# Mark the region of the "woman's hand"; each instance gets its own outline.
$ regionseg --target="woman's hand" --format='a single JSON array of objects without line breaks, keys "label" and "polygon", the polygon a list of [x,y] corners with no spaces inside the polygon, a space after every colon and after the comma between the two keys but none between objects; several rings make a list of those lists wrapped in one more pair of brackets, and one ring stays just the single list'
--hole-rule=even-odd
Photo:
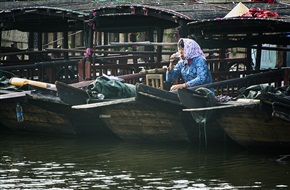
[{"label": "woman's hand", "polygon": [[170,91],[173,91],[179,89],[186,88],[187,86],[187,85],[185,82],[184,84],[180,84],[174,85],[171,86]]},{"label": "woman's hand", "polygon": [[175,53],[171,55],[170,58],[170,62],[168,68],[169,71],[173,69],[174,65],[178,62],[179,58],[179,56]]},{"label": "woman's hand", "polygon": [[173,62],[175,57],[176,57],[176,54],[175,53],[171,55],[170,58],[170,62]]}]

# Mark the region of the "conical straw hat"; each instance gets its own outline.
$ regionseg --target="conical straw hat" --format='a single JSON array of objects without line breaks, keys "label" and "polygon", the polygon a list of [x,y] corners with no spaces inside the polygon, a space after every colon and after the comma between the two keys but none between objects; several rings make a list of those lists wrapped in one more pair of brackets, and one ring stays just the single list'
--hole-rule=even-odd
[{"label": "conical straw hat", "polygon": [[237,17],[243,14],[248,12],[249,10],[243,3],[239,2],[238,5],[237,5],[223,18]]}]

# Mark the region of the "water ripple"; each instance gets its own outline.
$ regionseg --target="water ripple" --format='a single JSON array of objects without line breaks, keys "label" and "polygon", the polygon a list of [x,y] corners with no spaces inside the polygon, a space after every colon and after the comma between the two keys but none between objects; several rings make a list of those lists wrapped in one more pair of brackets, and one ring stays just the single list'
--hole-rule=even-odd
[{"label": "water ripple", "polygon": [[0,139],[0,190],[45,189],[105,189],[160,189],[164,190],[171,189],[189,190],[194,189],[216,190],[225,189],[286,189],[290,187],[289,176],[290,167],[288,163],[288,156],[267,154],[260,154],[247,151],[243,149],[227,149],[223,147],[211,147],[204,149],[185,145],[171,144],[143,144],[124,142],[115,142],[89,141],[73,139],[38,139],[34,138]]}]

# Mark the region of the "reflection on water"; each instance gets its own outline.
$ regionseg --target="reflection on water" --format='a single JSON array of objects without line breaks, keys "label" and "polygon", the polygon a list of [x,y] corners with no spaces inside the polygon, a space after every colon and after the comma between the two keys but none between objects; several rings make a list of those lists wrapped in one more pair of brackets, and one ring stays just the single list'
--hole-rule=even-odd
[{"label": "reflection on water", "polygon": [[0,189],[290,189],[289,174],[290,170],[288,155],[282,157],[278,154],[252,152],[236,146],[218,145],[200,148],[191,146],[187,144],[157,144],[125,142],[106,139],[79,139],[44,137],[18,136],[0,136]]}]

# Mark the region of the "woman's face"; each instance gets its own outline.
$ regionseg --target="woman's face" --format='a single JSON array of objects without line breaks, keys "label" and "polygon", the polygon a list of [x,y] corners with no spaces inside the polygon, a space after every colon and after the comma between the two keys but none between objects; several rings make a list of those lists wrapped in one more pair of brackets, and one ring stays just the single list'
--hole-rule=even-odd
[{"label": "woman's face", "polygon": [[184,59],[184,47],[183,49],[180,45],[178,49],[179,49],[179,51],[181,59],[185,60]]}]

